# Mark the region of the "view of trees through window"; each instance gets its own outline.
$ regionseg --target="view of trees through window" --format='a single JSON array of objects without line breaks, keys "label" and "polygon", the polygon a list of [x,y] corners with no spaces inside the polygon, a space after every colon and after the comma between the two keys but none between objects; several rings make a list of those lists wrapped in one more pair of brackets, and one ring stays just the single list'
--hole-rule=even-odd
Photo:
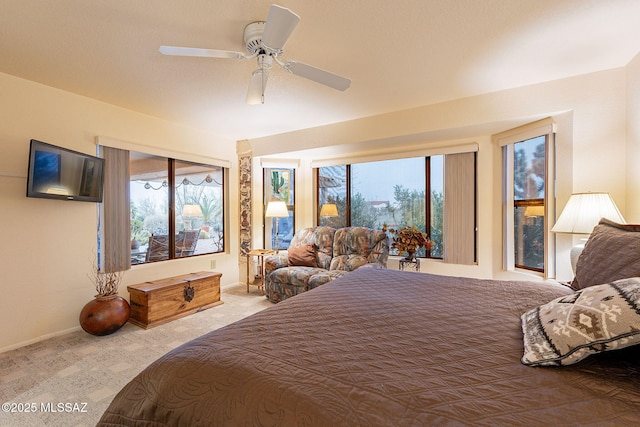
[{"label": "view of trees through window", "polygon": [[515,263],[517,267],[530,269],[538,271],[544,271],[544,202],[546,188],[545,181],[545,145],[546,140],[545,135],[514,144],[514,215]]},{"label": "view of trees through window", "polygon": [[[295,208],[294,204],[295,178],[295,169],[291,168],[264,168],[264,212],[266,212],[267,205],[271,201],[284,201],[287,206],[289,216],[280,218],[265,218],[265,249],[287,249],[293,236],[295,228],[294,226]],[[276,234],[276,220],[277,222],[277,237]]]},{"label": "view of trees through window", "polygon": [[[136,264],[209,253],[220,252],[224,250],[223,168],[131,152],[130,157],[130,203],[131,225],[131,256],[132,264]],[[173,205],[174,221],[170,222],[170,205]]]},{"label": "view of trees through window", "polygon": [[[384,224],[396,229],[406,226],[415,226],[419,229],[428,233],[435,244],[429,254],[425,254],[422,248],[417,255],[442,258],[443,169],[443,156],[432,156],[427,158],[423,157],[324,167],[318,169],[318,188],[319,224],[333,227],[358,226],[381,229]],[[328,209],[335,204],[336,210]]]}]

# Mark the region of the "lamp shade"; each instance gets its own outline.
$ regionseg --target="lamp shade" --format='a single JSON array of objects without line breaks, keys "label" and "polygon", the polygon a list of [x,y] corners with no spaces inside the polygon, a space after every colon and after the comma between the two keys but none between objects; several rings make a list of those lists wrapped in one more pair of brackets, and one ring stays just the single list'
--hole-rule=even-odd
[{"label": "lamp shade", "polygon": [[602,218],[606,218],[612,221],[620,223],[626,223],[613,200],[608,193],[578,193],[572,195],[553,228],[552,231],[558,233],[585,234],[590,234],[594,228]]},{"label": "lamp shade", "polygon": [[182,216],[185,217],[202,217],[203,215],[200,205],[194,204],[185,204],[182,211]]},{"label": "lamp shade", "polygon": [[289,215],[286,203],[282,201],[272,201],[268,203],[265,214],[265,217],[288,217]]},{"label": "lamp shade", "polygon": [[326,203],[328,204],[324,204],[321,206],[320,215],[322,217],[337,217],[338,215],[337,205],[332,203]]},{"label": "lamp shade", "polygon": [[535,217],[544,216],[544,206],[541,206],[535,205],[533,206],[526,206],[524,212],[524,216],[529,217]]}]

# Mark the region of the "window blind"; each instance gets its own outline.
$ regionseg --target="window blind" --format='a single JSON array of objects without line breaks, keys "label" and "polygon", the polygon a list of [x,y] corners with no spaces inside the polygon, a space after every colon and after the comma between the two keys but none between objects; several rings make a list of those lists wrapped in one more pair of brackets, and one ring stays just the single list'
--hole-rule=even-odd
[{"label": "window blind", "polygon": [[262,168],[286,168],[295,169],[300,167],[300,159],[287,159],[265,158],[260,159],[260,164]]},{"label": "window blind", "polygon": [[553,133],[556,131],[556,122],[550,117],[528,124],[494,135],[493,138],[501,147],[540,136]]},{"label": "window blind", "polygon": [[409,158],[433,156],[434,155],[443,155],[459,153],[472,153],[478,151],[478,144],[474,142],[468,144],[429,146],[421,149],[409,151],[399,151],[387,152],[379,154],[365,155],[359,156],[353,155],[328,159],[319,159],[311,161],[311,167],[314,168],[371,162]]},{"label": "window blind", "polygon": [[226,168],[231,168],[231,162],[226,160],[190,153],[181,152],[168,150],[160,148],[113,139],[105,137],[97,137],[96,140],[97,145],[105,147],[117,148],[124,150],[149,154],[157,156],[170,158],[192,162],[200,164],[204,164]]},{"label": "window blind", "polygon": [[104,146],[99,148],[105,161],[104,187],[102,209],[102,261],[101,265],[104,272],[113,272],[131,269],[131,243],[130,220],[129,151]]},{"label": "window blind", "polygon": [[444,263],[465,264],[472,264],[476,263],[475,253],[475,153],[462,153],[458,154],[449,154],[445,156],[444,204],[443,237],[443,259]]}]

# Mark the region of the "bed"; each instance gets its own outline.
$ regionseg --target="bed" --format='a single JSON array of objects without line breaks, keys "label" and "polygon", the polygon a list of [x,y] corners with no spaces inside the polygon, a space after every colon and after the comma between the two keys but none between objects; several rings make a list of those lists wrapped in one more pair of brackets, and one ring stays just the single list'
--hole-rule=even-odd
[{"label": "bed", "polygon": [[640,352],[637,345],[592,355],[568,366],[530,366],[523,364],[522,314],[556,299],[571,298],[577,293],[565,285],[543,282],[517,282],[448,277],[422,273],[369,269],[360,269],[320,287],[284,301],[240,321],[206,334],[172,351],[149,366],[120,391],[102,417],[98,425],[303,426],[546,425],[640,425]]}]

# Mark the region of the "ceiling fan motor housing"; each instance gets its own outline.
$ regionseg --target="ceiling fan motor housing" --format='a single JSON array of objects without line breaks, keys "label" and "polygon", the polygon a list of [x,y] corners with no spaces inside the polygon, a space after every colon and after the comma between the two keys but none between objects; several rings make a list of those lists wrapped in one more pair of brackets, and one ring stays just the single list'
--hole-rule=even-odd
[{"label": "ceiling fan motor housing", "polygon": [[246,47],[247,51],[252,55],[258,53],[263,49],[261,41],[265,26],[265,21],[257,21],[249,24],[245,27],[244,32],[244,40]]}]

